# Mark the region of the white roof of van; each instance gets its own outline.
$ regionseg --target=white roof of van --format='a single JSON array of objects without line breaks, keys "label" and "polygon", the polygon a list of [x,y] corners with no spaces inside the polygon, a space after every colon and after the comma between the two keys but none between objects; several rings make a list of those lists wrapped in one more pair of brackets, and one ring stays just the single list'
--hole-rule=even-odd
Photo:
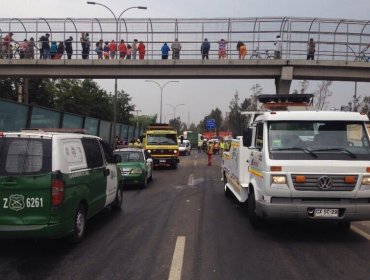
[{"label": "white roof of van", "polygon": [[357,112],[330,111],[274,111],[270,112],[266,112],[256,118],[256,121],[292,121],[296,120],[301,121],[363,121],[367,122],[369,120],[366,114],[361,114]]},{"label": "white roof of van", "polygon": [[91,135],[76,133],[72,133],[52,132],[46,132],[34,130],[24,130],[20,132],[5,132],[3,133],[5,137],[29,137],[40,138],[38,137],[51,138],[55,137],[62,138],[75,138],[90,137],[94,137],[99,138],[99,137]]}]

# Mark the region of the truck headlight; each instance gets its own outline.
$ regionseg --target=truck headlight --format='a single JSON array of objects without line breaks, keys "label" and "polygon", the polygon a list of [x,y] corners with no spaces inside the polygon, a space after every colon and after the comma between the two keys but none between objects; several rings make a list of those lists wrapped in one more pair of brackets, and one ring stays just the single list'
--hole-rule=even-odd
[{"label": "truck headlight", "polygon": [[271,175],[271,183],[274,184],[286,184],[286,176],[284,175]]},{"label": "truck headlight", "polygon": [[363,176],[361,184],[364,185],[370,185],[370,176]]}]

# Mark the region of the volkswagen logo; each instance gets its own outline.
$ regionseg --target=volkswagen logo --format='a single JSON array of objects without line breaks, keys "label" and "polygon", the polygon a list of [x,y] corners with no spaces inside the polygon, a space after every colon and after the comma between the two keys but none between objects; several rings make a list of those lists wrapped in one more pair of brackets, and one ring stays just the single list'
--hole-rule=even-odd
[{"label": "volkswagen logo", "polygon": [[326,176],[323,176],[318,179],[318,186],[321,190],[326,191],[331,189],[332,187],[332,181],[330,177]]}]

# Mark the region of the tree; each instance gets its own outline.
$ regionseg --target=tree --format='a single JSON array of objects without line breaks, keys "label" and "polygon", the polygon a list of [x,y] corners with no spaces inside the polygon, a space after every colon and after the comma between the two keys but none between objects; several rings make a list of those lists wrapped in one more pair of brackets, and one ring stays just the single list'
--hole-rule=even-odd
[{"label": "tree", "polygon": [[316,102],[315,101],[315,105],[319,111],[320,110],[325,109],[328,104],[327,99],[334,93],[328,88],[332,85],[332,81],[322,81],[318,86],[318,87],[314,94]]},{"label": "tree", "polygon": [[191,123],[189,127],[189,130],[193,132],[198,132],[199,134],[200,129],[199,131],[198,125],[197,127],[194,123]]},{"label": "tree", "polygon": [[55,107],[55,109],[73,113],[108,120],[113,120],[113,101],[112,97],[108,96],[105,90],[100,89],[96,82],[95,82],[90,79],[80,81],[82,80],[59,79],[54,83],[53,87],[48,90],[53,91]]},{"label": "tree", "polygon": [[169,121],[169,125],[173,127],[180,135],[181,132],[183,127],[180,117],[175,118],[177,119],[172,119]]},{"label": "tree", "polygon": [[17,79],[9,78],[5,79],[1,79],[0,82],[0,97],[5,99],[9,99],[15,101],[17,100],[17,96],[16,89]]},{"label": "tree", "polygon": [[[136,106],[130,103],[132,98],[126,93],[122,90],[123,91],[118,91],[117,96],[117,122],[126,123],[128,123],[131,118],[133,117],[133,113]],[[113,100],[112,102],[112,107],[113,105]]]},{"label": "tree", "polygon": [[236,91],[233,98],[230,103],[229,107],[230,111],[229,116],[229,125],[230,129],[232,132],[233,137],[236,137],[237,135],[241,135],[242,131],[241,122],[241,108],[239,104],[239,95],[238,91]]},{"label": "tree", "polygon": [[155,123],[157,116],[158,115],[142,115],[137,117],[133,116],[130,122],[131,124],[135,124],[133,123],[138,122],[143,129],[144,130],[146,130],[150,124]]},{"label": "tree", "polygon": [[301,80],[303,81],[300,81],[300,88],[299,90],[295,89],[292,92],[292,94],[306,94],[307,92],[307,90],[309,86],[309,81],[305,80]]}]

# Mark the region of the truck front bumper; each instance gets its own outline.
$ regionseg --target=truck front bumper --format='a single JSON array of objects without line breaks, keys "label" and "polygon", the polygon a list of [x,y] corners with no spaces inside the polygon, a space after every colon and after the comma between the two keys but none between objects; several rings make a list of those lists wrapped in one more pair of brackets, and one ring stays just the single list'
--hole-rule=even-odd
[{"label": "truck front bumper", "polygon": [[153,164],[156,165],[173,165],[179,163],[179,159],[177,158],[154,158],[153,156]]},{"label": "truck front bumper", "polygon": [[[334,201],[328,200],[317,200],[297,198],[284,198],[272,197],[270,201],[260,200],[256,202],[256,212],[260,217],[273,218],[278,218],[298,220],[306,219],[310,220],[314,219],[321,220],[319,219],[342,220],[352,221],[359,220],[370,220],[370,198],[354,199],[338,199]],[[315,216],[315,209],[338,209],[338,216],[334,217],[319,217]]]}]

